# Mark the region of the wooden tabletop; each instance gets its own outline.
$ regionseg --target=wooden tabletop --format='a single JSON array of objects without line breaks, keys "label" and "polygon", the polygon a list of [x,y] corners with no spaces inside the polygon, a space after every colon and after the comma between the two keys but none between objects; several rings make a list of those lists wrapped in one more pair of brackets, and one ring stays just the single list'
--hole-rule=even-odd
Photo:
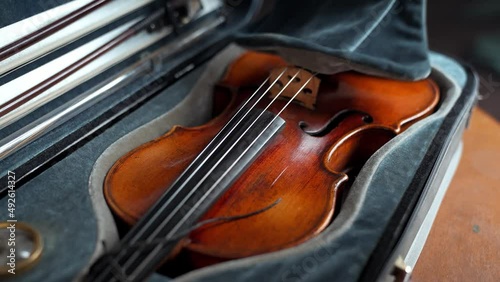
[{"label": "wooden tabletop", "polygon": [[415,267],[412,278],[412,282],[435,281],[500,281],[500,124],[486,113],[479,109],[475,109],[472,118],[471,123],[464,135],[464,149],[459,166],[441,205],[430,233],[420,257]]}]

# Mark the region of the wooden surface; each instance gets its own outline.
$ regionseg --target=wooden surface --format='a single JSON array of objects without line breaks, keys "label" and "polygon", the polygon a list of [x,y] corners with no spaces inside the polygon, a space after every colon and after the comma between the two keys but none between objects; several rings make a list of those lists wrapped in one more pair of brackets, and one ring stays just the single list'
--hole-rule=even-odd
[{"label": "wooden surface", "polygon": [[464,151],[457,171],[439,209],[437,216],[421,255],[414,270],[412,281],[500,281],[500,124],[490,116],[481,110],[476,109],[473,114],[470,126],[466,131],[464,137]]}]

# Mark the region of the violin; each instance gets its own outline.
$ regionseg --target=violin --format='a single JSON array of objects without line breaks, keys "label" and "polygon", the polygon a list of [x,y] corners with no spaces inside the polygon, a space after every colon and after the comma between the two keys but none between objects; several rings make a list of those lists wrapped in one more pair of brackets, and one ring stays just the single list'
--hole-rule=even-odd
[{"label": "violin", "polygon": [[191,128],[176,126],[162,136],[133,150],[118,160],[107,174],[104,185],[104,197],[115,216],[131,227],[116,250],[105,255],[94,264],[87,277],[88,281],[142,280],[161,265],[166,267],[180,257],[190,270],[226,261],[262,254],[296,246],[310,239],[327,228],[341,208],[342,199],[348,192],[350,184],[367,160],[382,146],[416,122],[433,113],[439,101],[439,89],[431,79],[412,82],[394,80],[350,72],[327,75],[321,75],[290,65],[279,56],[256,52],[247,52],[230,64],[224,76],[213,89],[207,89],[207,95],[214,95],[213,119],[203,125]]}]

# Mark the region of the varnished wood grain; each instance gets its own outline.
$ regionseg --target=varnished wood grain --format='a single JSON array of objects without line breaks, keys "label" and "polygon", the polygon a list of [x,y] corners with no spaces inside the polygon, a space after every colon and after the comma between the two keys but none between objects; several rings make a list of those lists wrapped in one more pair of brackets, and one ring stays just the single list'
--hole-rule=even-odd
[{"label": "varnished wood grain", "polygon": [[422,253],[414,270],[413,281],[421,282],[428,281],[500,281],[500,124],[482,110],[476,109],[473,114],[470,127],[464,134],[464,151],[458,169],[444,198]]},{"label": "varnished wood grain", "polygon": [[[201,220],[249,214],[278,202],[270,209],[250,217],[196,230],[189,235],[190,242],[186,247],[194,256],[203,257],[203,262],[194,262],[199,266],[219,260],[234,259],[277,250],[296,245],[321,232],[331,221],[339,195],[350,173],[356,172],[369,157],[381,146],[412,123],[432,113],[439,99],[438,90],[434,82],[429,79],[416,82],[405,82],[373,77],[352,72],[322,77],[314,110],[292,103],[280,115],[286,122],[285,128],[265,148],[262,153],[235,181],[228,190],[204,216]],[[226,87],[232,98],[231,103],[221,114],[206,125],[191,129],[176,127],[163,136],[132,151],[120,159],[108,173],[104,187],[106,198],[112,210],[128,223],[133,224],[169,186],[189,163],[204,147],[229,118],[236,107],[249,97],[273,69],[279,68],[287,64],[278,57],[254,52],[248,52],[232,64],[220,84]],[[267,109],[277,115],[288,101],[277,100]],[[331,118],[346,110],[351,110],[332,128],[326,127]],[[272,100],[267,97],[259,101],[258,108],[265,108]],[[320,132],[313,136],[304,131]]]}]

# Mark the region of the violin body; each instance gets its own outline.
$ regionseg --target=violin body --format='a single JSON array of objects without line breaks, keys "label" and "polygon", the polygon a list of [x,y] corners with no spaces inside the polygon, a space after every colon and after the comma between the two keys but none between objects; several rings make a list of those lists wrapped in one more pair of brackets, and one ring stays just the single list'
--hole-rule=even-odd
[{"label": "violin body", "polygon": [[[285,120],[285,126],[265,147],[246,169],[234,179],[227,191],[209,209],[199,221],[250,214],[268,207],[272,207],[257,214],[244,218],[194,230],[179,244],[179,248],[188,254],[194,267],[200,267],[223,261],[256,255],[295,246],[309,239],[325,229],[339,210],[342,198],[356,174],[371,155],[382,146],[413,123],[431,114],[439,101],[439,92],[435,83],[429,79],[416,82],[406,82],[374,77],[352,72],[322,76],[314,110],[297,103],[291,103],[281,112],[288,100],[278,99],[267,109]],[[134,225],[170,186],[223,127],[242,103],[249,97],[273,69],[283,67],[288,64],[277,56],[249,51],[234,62],[228,69],[225,76],[214,90],[207,88],[207,95],[214,95],[214,118],[204,125],[191,128],[176,126],[164,135],[133,150],[116,162],[106,177],[104,188],[105,197],[114,214],[130,225]],[[270,104],[271,98],[265,96],[258,104],[257,108],[263,108]]]}]

